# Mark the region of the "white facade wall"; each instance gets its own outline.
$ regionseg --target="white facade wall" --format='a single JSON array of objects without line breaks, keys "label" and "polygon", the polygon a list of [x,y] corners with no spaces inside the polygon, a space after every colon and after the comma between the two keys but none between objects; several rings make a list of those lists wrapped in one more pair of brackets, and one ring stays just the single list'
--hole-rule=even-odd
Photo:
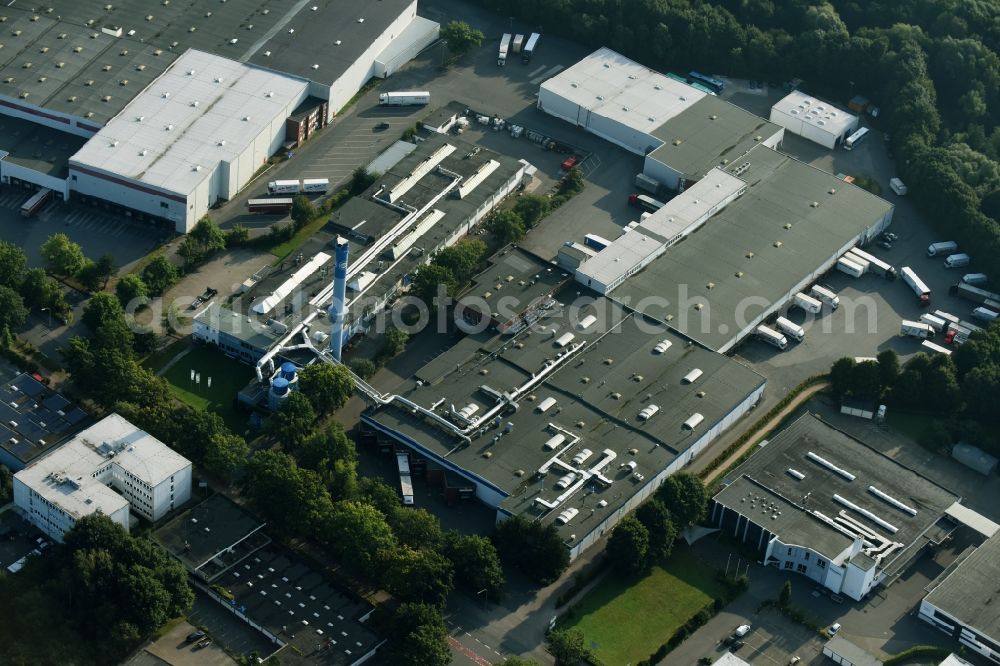
[{"label": "white facade wall", "polygon": [[585,129],[594,134],[637,155],[645,155],[652,150],[662,145],[663,141],[647,133],[630,127],[618,121],[587,109],[542,86],[540,87],[537,105],[539,109]]},{"label": "white facade wall", "polygon": [[369,47],[355,63],[331,85],[325,88],[325,95],[317,91],[312,94],[329,101],[327,121],[332,120],[366,82],[374,76],[376,59],[389,44],[406,29],[416,16],[418,1],[414,0]]},{"label": "white facade wall", "polygon": [[82,137],[91,137],[102,127],[90,120],[57,111],[41,108],[33,104],[27,103],[23,100],[5,95],[0,95],[0,114],[22,119]]},{"label": "white facade wall", "polygon": [[795,134],[831,149],[857,129],[859,124],[857,119],[846,127],[842,133],[835,127],[827,128],[817,125],[812,122],[807,122],[797,115],[793,115],[777,108],[771,108],[769,120]]},{"label": "white facade wall", "polygon": [[396,40],[380,53],[374,64],[373,76],[384,79],[393,74],[400,68],[439,38],[440,28],[439,24],[422,17],[416,16],[404,30],[403,34],[398,36]]},{"label": "white facade wall", "polygon": [[663,185],[670,189],[675,190],[679,188],[680,181],[682,174],[677,170],[650,155],[646,157],[643,169],[643,174],[658,181]]},{"label": "white facade wall", "polygon": [[[20,511],[23,517],[30,522],[51,539],[57,542],[61,542],[65,532],[69,530],[75,525],[76,519],[59,507],[51,503],[26,485],[15,476],[13,486],[13,496],[15,505]],[[113,521],[129,532],[129,508],[127,504],[108,515]]]},{"label": "white facade wall", "polygon": [[0,181],[7,185],[12,177],[27,182],[49,189],[67,201],[69,189],[67,180],[42,173],[4,159],[0,161]]}]

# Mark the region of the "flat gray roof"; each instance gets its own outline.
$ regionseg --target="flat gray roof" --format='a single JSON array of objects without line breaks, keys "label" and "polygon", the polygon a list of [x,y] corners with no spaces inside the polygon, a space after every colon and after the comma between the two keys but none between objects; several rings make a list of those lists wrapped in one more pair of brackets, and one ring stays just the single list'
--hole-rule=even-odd
[{"label": "flat gray roof", "polygon": [[[747,182],[748,191],[709,219],[699,230],[671,248],[614,290],[611,297],[641,308],[646,313],[661,320],[710,349],[725,349],[741,332],[744,319],[753,319],[768,305],[785,301],[793,287],[858,239],[893,209],[890,203],[840,179],[760,145],[727,170]],[[745,313],[739,306],[750,303]]]},{"label": "flat gray roof", "polygon": [[[262,322],[256,318],[249,318],[214,301],[201,312],[196,315],[195,319],[248,344],[255,349],[267,350],[278,340],[278,336]],[[270,319],[269,315],[265,320]]]},{"label": "flat gray roof", "polygon": [[[475,476],[506,497],[501,509],[550,522],[567,507],[587,513],[559,529],[576,534],[582,522],[595,525],[623,506],[642,485],[633,472],[648,479],[665,468],[762,385],[765,378],[734,360],[688,343],[661,324],[627,311],[603,296],[576,304],[577,285],[570,285],[554,295],[560,305],[547,309],[544,316],[517,335],[471,334],[426,365],[395,391],[405,397],[442,415],[475,403],[479,415],[496,403],[489,388],[506,391],[524,384],[539,372],[557,362],[561,365],[527,393],[516,412],[501,415],[502,428],[492,426],[465,447],[455,435],[392,406],[369,411],[365,416],[417,443],[433,456]],[[617,454],[604,473],[613,482],[608,485],[594,483],[550,509],[542,509],[535,500],[553,501],[563,492],[554,487],[573,457],[586,448],[592,453],[582,467],[595,465],[609,448]],[[696,412],[705,419],[691,431],[682,425]],[[561,433],[564,441],[554,450],[546,449],[545,443]],[[536,472],[557,455],[561,461],[539,477]],[[658,409],[649,420],[641,420],[638,412],[655,405]],[[653,349],[663,340],[670,345],[662,354]],[[702,373],[691,382],[684,381],[696,369]],[[557,341],[572,333],[572,340],[560,346]],[[580,325],[590,314],[594,318],[585,329]],[[579,342],[587,343],[580,350],[572,346]]]},{"label": "flat gray roof", "polygon": [[925,597],[927,602],[971,627],[995,640],[1000,640],[1000,604],[994,604],[1000,594],[1000,533],[987,540],[972,553]]},{"label": "flat gray roof", "polygon": [[68,174],[68,159],[87,142],[85,138],[25,120],[5,115],[0,115],[0,149],[9,153],[5,160],[44,174],[64,179]]},{"label": "flat gray roof", "polygon": [[[91,119],[98,125],[104,124],[189,47],[327,84],[334,83],[413,0],[384,0],[357,4],[342,0],[230,0],[208,4],[182,0],[167,3],[136,0],[49,0],[42,6],[14,2],[0,9],[5,31],[0,41],[0,93],[33,105]],[[120,38],[104,32],[102,28],[110,26],[121,27]]]},{"label": "flat gray roof", "polygon": [[707,95],[685,109],[652,132],[663,144],[651,153],[651,157],[671,167],[688,178],[698,179],[715,166],[722,167],[782,130],[781,127],[714,95]]},{"label": "flat gray roof", "polygon": [[[817,511],[832,519],[843,514],[902,546],[881,567],[888,570],[896,560],[929,541],[935,541],[944,534],[935,526],[958,497],[924,477],[823,421],[819,416],[810,413],[802,416],[772,439],[727,477],[728,485],[715,496],[715,501],[741,514],[751,516],[766,529],[778,535],[782,541],[811,548],[833,560],[852,544],[852,539],[813,515]],[[843,498],[896,528],[895,532],[848,507],[833,495]],[[915,515],[891,503],[886,496],[916,511]],[[855,477],[850,480],[833,467]],[[875,494],[869,487],[875,487],[882,495]]]}]

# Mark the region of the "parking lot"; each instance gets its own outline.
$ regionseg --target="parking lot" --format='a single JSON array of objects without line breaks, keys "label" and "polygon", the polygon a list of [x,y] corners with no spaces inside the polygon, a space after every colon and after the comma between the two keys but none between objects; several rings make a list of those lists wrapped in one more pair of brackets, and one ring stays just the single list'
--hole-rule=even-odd
[{"label": "parking lot", "polygon": [[187,615],[190,623],[204,628],[214,640],[224,645],[233,653],[248,655],[254,652],[260,655],[270,655],[277,647],[268,638],[245,622],[228,609],[223,607],[201,590],[196,588],[195,603]]},{"label": "parking lot", "polygon": [[[750,631],[742,639],[745,644],[741,647],[733,650],[734,654],[755,665],[778,666],[787,666],[793,657],[800,657],[800,666],[823,663],[822,647],[823,642],[815,632],[791,621],[777,611],[767,610],[757,615]],[[721,654],[725,647],[720,644],[717,654]]]},{"label": "parking lot", "polygon": [[43,262],[38,249],[53,233],[64,233],[81,246],[88,257],[95,259],[105,254],[111,254],[121,267],[142,257],[172,235],[172,230],[167,230],[95,207],[77,203],[64,203],[54,197],[34,218],[26,219],[20,213],[21,204],[30,196],[24,189],[0,186],[0,238],[23,248],[31,266],[41,266]]},{"label": "parking lot", "polygon": [[38,548],[37,539],[42,535],[36,528],[22,520],[12,509],[0,514],[0,569],[5,571],[11,565]]}]

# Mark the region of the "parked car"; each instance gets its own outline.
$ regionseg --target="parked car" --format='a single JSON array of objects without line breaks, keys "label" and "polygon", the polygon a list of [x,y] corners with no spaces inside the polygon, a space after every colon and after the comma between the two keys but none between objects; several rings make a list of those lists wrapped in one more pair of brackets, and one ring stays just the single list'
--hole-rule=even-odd
[{"label": "parked car", "polygon": [[828,632],[829,635],[832,636],[838,633],[841,628],[841,623],[834,623],[829,627]]},{"label": "parked car", "polygon": [[793,666],[801,661],[801,658],[797,656],[792,656],[789,662],[789,666]]},{"label": "parked car", "polygon": [[894,233],[890,232],[885,232],[881,235],[884,239],[890,242],[894,242],[898,240],[898,235]]},{"label": "parked car", "polygon": [[376,125],[374,129],[378,131],[380,131],[385,130],[390,128],[390,124],[387,122],[381,122]]},{"label": "parked car", "polygon": [[879,247],[880,247],[888,251],[892,249],[892,243],[886,240],[879,243]]},{"label": "parked car", "polygon": [[212,644],[211,638],[203,638],[195,647],[195,649],[202,649],[206,648]]},{"label": "parked car", "polygon": [[198,630],[189,634],[186,638],[186,643],[190,643],[201,640],[206,637],[205,631]]},{"label": "parked car", "polygon": [[736,639],[730,646],[730,651],[734,652],[739,650],[745,645],[744,641],[740,639]]},{"label": "parked car", "polygon": [[579,159],[577,156],[573,155],[565,159],[562,163],[561,168],[566,171],[570,170],[578,163]]},{"label": "parked car", "polygon": [[737,638],[741,638],[745,636],[750,631],[751,627],[749,624],[744,624],[737,627],[734,634]]}]

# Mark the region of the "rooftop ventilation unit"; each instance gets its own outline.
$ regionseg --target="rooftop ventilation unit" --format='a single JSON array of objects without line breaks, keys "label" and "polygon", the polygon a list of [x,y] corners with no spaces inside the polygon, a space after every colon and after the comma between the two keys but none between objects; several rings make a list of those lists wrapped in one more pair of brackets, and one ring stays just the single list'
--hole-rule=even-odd
[{"label": "rooftop ventilation unit", "polygon": [[584,448],[573,457],[572,462],[575,465],[580,466],[585,462],[591,457],[593,452],[590,449]]},{"label": "rooftop ventilation unit", "polygon": [[586,330],[592,325],[597,322],[597,317],[591,314],[586,316],[579,322],[578,327],[581,330]]},{"label": "rooftop ventilation unit", "polygon": [[638,418],[643,421],[647,421],[653,417],[659,410],[659,406],[654,404],[655,405],[649,405],[639,412]]},{"label": "rooftop ventilation unit", "polygon": [[556,489],[564,490],[570,486],[576,478],[577,476],[575,472],[570,472],[559,479],[555,484]]},{"label": "rooftop ventilation unit", "polygon": [[543,400],[537,405],[536,409],[539,413],[543,413],[555,405],[557,401],[555,397],[549,396]]},{"label": "rooftop ventilation unit", "polygon": [[683,428],[687,430],[693,430],[704,420],[704,416],[699,413],[693,413],[683,424]]},{"label": "rooftop ventilation unit", "polygon": [[829,461],[811,451],[807,452],[807,457],[811,460],[837,474],[849,481],[853,481],[856,477],[855,475],[835,465]]},{"label": "rooftop ventilation unit", "polygon": [[561,512],[556,518],[556,522],[562,525],[568,524],[580,511],[576,508],[570,507]]},{"label": "rooftop ventilation unit", "polygon": [[574,338],[574,334],[570,332],[566,332],[561,336],[557,339],[556,339],[554,343],[556,347],[562,348],[569,344]]},{"label": "rooftop ventilation unit", "polygon": [[544,447],[547,450],[554,450],[566,440],[566,436],[560,433],[555,435],[545,442]]},{"label": "rooftop ventilation unit", "polygon": [[663,354],[672,346],[672,342],[668,340],[664,339],[656,344],[654,348],[654,352],[658,354]]},{"label": "rooftop ventilation unit", "polygon": [[896,499],[873,486],[869,486],[868,491],[884,501],[901,510],[913,516],[917,515],[917,510]]},{"label": "rooftop ventilation unit", "polygon": [[690,384],[694,383],[697,379],[701,377],[703,373],[700,369],[694,368],[688,373],[684,376],[682,382],[685,384]]},{"label": "rooftop ventilation unit", "polygon": [[806,476],[801,472],[792,468],[789,468],[786,470],[789,475],[798,480],[803,480]]},{"label": "rooftop ventilation unit", "polygon": [[863,508],[838,494],[834,494],[833,499],[844,506],[858,513],[879,525],[893,534],[898,533],[898,528],[892,524],[882,519],[869,510]]}]

